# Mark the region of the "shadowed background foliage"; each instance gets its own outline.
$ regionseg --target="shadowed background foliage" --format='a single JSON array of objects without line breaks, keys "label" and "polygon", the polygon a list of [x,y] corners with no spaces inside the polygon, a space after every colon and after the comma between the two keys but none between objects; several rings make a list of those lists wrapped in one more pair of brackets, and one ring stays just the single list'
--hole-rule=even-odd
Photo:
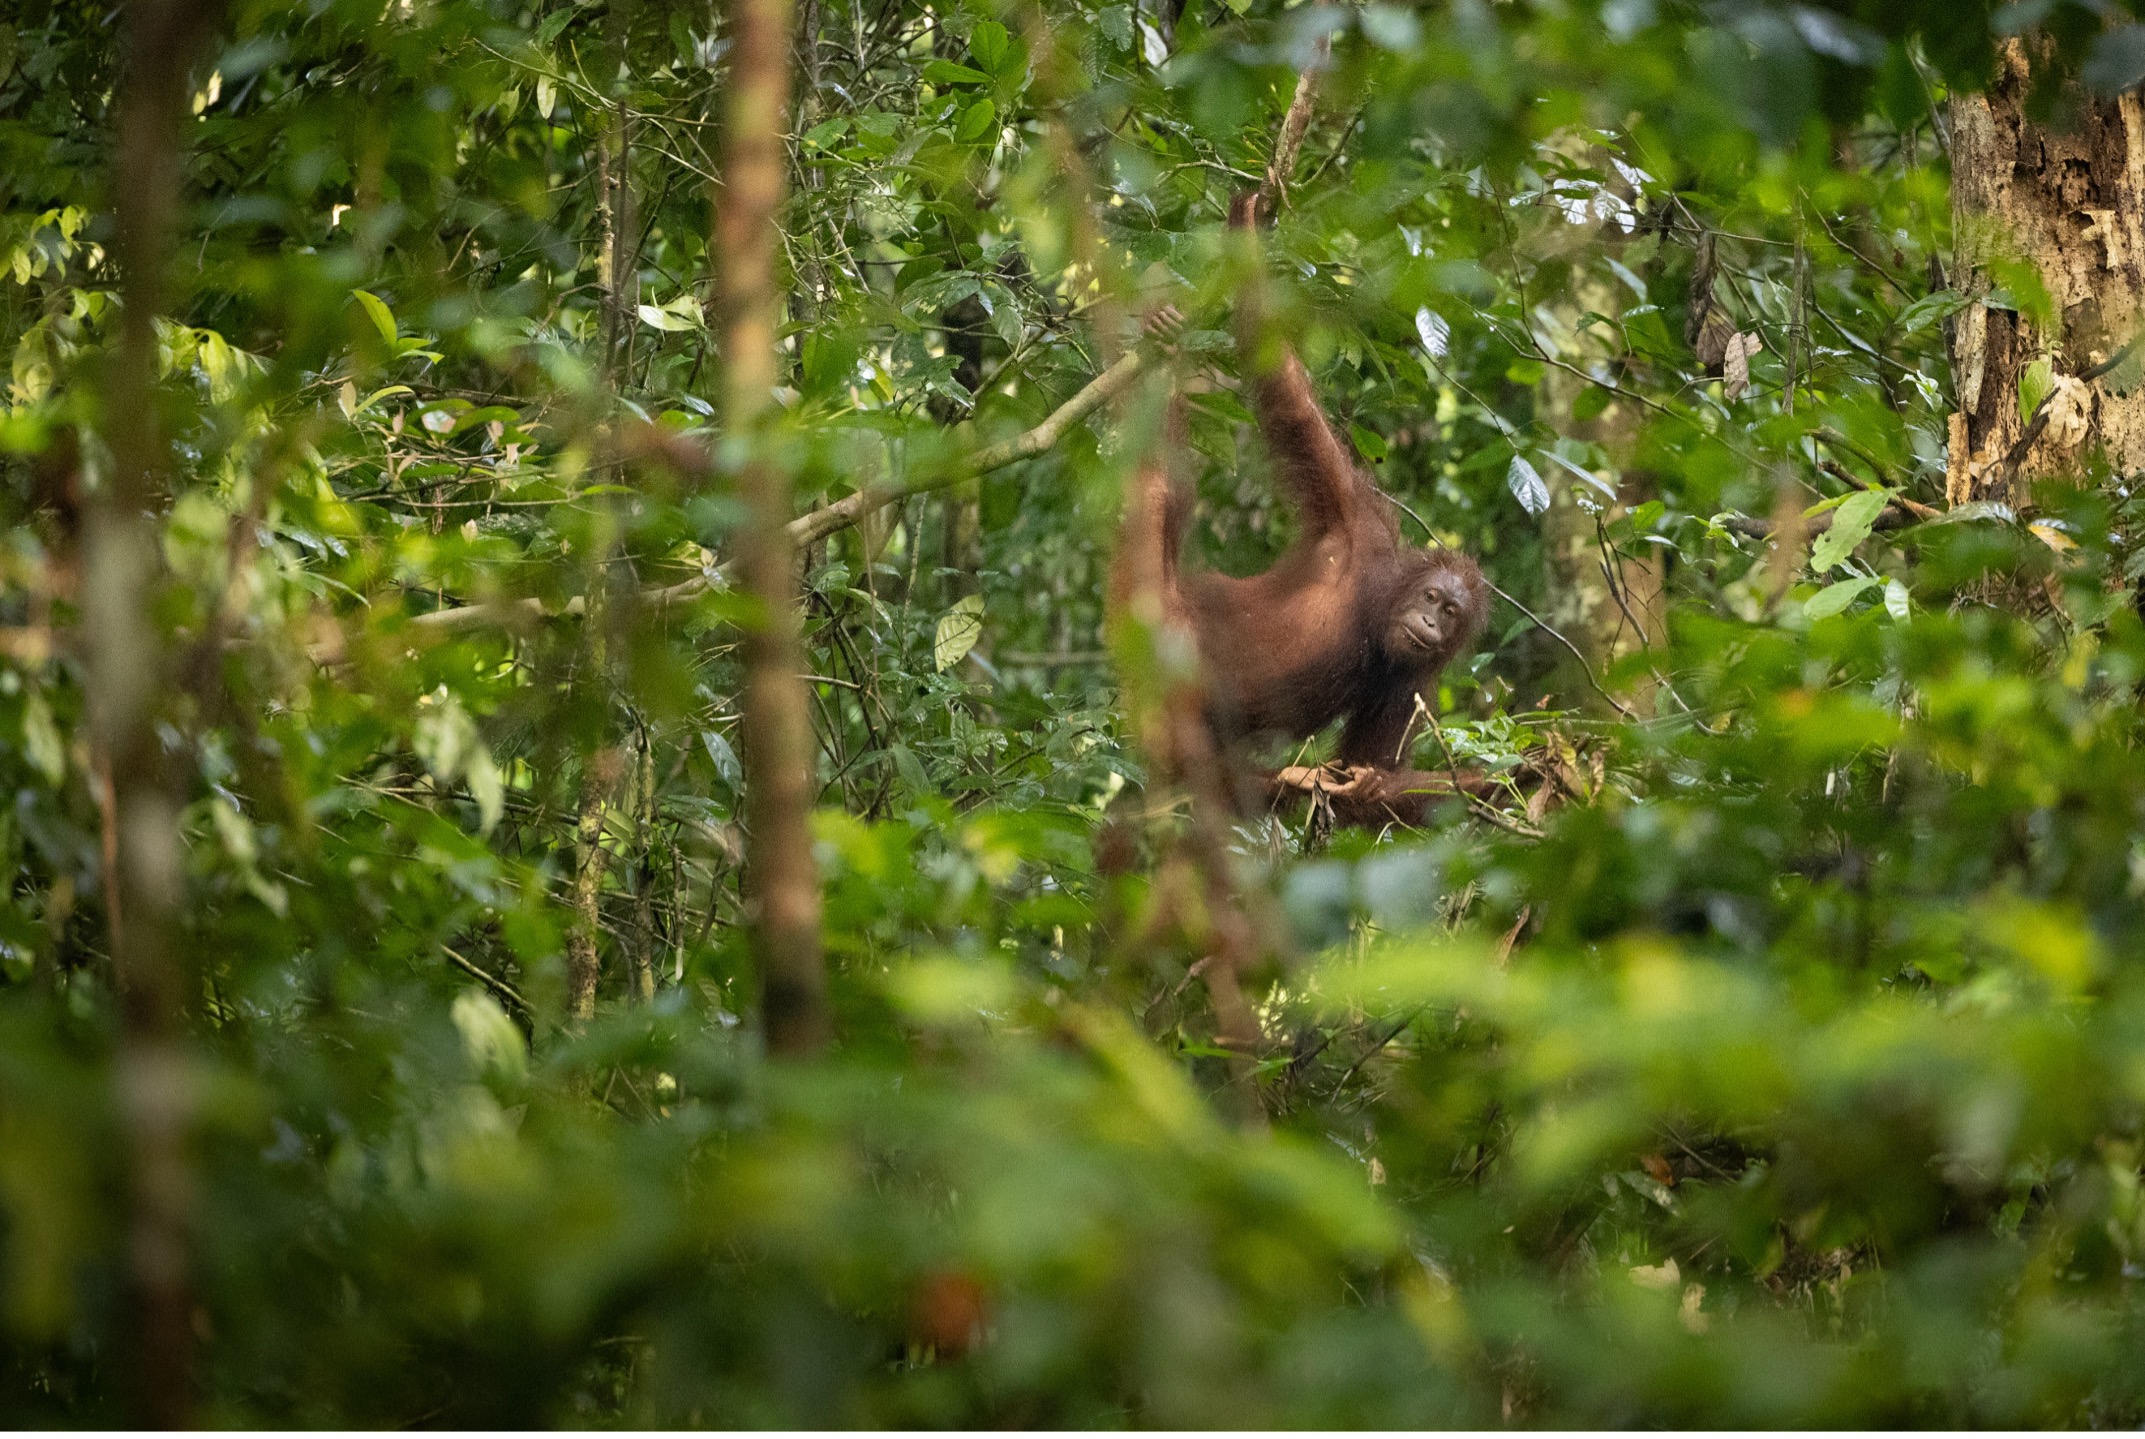
[{"label": "shadowed background foliage", "polygon": [[[2145,766],[2137,499],[2086,430],[2054,461],[1954,475],[1962,327],[2050,335],[1992,395],[2057,432],[2086,366],[2042,256],[1954,234],[1955,117],[2015,53],[2033,134],[2135,117],[2145,35],[2117,6],[1688,3],[804,2],[792,18],[775,419],[757,436],[725,435],[718,204],[733,17],[672,0],[231,0],[196,49],[129,66],[107,5],[17,0],[0,28],[0,851],[0,1414],[19,1424],[1060,1426],[2136,1424],[2145,1226]],[[1222,234],[1307,70],[1317,102],[1262,263],[1271,330],[1300,348],[1345,438],[1437,542],[1468,548],[1503,592],[1478,658],[1447,673],[1412,762],[1552,778],[1414,832],[1323,836],[1284,815],[1229,828],[1232,886],[1264,956],[1245,981],[1263,1033],[1247,1103],[1193,971],[1208,932],[1104,655],[1101,602],[1122,481],[1159,409],[1147,382],[976,475],[1128,351],[1188,389],[1204,563],[1256,570],[1289,533],[1237,383],[1228,307],[1253,261]],[[878,485],[901,498],[808,539],[799,570],[831,1043],[811,1058],[764,1057],[737,718],[755,599],[727,587],[747,459],[789,477],[802,514]],[[140,745],[87,710],[122,684],[94,576],[100,523],[139,533]],[[184,184],[152,266],[126,226],[157,223],[119,143],[128,103],[164,85]],[[170,855],[169,996],[127,978],[122,845]],[[1135,349],[1139,317],[1166,302],[1188,318],[1172,354]],[[114,817],[161,793],[176,817],[145,840]],[[140,1246],[162,1223],[184,1256],[162,1289]],[[2090,380],[2096,406],[2128,398],[2121,367]]]}]

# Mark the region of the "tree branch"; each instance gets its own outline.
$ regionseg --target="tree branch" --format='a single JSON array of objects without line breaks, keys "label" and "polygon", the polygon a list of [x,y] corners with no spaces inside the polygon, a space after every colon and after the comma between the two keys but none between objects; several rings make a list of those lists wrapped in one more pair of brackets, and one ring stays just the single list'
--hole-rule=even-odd
[{"label": "tree branch", "polygon": [[1326,35],[1316,42],[1312,62],[1303,71],[1277,136],[1266,173],[1258,191],[1258,212],[1271,216],[1284,198],[1314,111],[1320,76],[1331,49],[1331,37]]},{"label": "tree branch", "polygon": [[[1091,414],[1123,392],[1153,364],[1145,348],[1130,351],[1027,432],[976,451],[939,469],[899,482],[882,481],[791,520],[787,528],[792,544],[801,548],[854,525],[876,511],[916,494],[929,492],[1042,455]],[[412,617],[412,628],[441,635],[533,623],[549,614],[540,598],[522,598],[447,608]],[[713,458],[699,445],[649,425],[627,442],[627,453],[668,465],[691,479],[712,477]],[[728,580],[728,564],[679,582],[642,590],[638,603],[658,609],[698,597]],[[558,611],[564,616],[579,616],[585,612],[585,599],[576,595]]]}]

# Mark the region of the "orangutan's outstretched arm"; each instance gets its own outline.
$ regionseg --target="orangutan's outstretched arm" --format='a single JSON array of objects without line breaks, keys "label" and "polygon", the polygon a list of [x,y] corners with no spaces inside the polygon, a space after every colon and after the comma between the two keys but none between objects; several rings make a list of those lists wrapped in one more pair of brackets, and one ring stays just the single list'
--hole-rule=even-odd
[{"label": "orangutan's outstretched arm", "polygon": [[[1284,345],[1277,364],[1263,369],[1258,363],[1262,311],[1254,284],[1238,297],[1237,310],[1239,354],[1244,357],[1251,403],[1265,444],[1310,536],[1345,525],[1368,489],[1349,454],[1331,428],[1306,371],[1293,349]],[[1255,234],[1252,216],[1256,195],[1246,194],[1232,204],[1230,227]]]}]

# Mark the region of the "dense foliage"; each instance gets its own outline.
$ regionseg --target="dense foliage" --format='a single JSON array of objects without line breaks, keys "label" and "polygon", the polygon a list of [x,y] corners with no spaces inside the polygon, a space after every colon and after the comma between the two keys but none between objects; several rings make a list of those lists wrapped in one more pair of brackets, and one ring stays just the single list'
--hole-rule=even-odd
[{"label": "dense foliage", "polygon": [[[170,312],[159,321],[161,740],[182,778],[192,1381],[203,1421],[240,1424],[1207,1425],[2137,1423],[2145,1227],[2145,780],[2137,502],[2106,473],[2042,490],[2036,511],[1944,507],[1952,225],[1943,109],[2007,32],[2040,25],[2091,81],[2126,83],[2138,33],[2079,4],[1774,6],[1753,0],[1326,5],[808,0],[798,14],[778,451],[806,510],[887,480],[917,493],[807,547],[803,580],[835,1041],[822,1059],[764,1059],[741,883],[738,599],[717,572],[740,511],[728,486],[618,441],[651,425],[719,452],[708,284],[727,22],[672,0],[235,0],[195,74]],[[0,1411],[19,1424],[121,1421],[133,1390],[119,1009],[107,922],[110,769],[84,722],[78,513],[106,475],[119,296],[110,151],[123,75],[107,5],[19,0],[0,27],[0,505],[0,847]],[[1255,1115],[1230,1102],[1168,844],[1170,801],[1131,742],[1101,632],[1110,535],[1154,388],[1094,414],[1037,457],[935,485],[1074,396],[1165,302],[1189,317],[1169,367],[1191,397],[1205,562],[1254,570],[1289,531],[1242,400],[1229,302],[1254,274],[1362,459],[1439,541],[1476,552],[1503,593],[1478,660],[1447,675],[1415,760],[1554,777],[1415,833],[1321,835],[1283,817],[1232,829],[1237,892],[1264,942]],[[1325,66],[1314,119],[1263,260],[1222,232],[1229,198],[1259,183],[1301,72]],[[569,1012],[566,955],[586,924],[604,964],[594,1017]]]}]

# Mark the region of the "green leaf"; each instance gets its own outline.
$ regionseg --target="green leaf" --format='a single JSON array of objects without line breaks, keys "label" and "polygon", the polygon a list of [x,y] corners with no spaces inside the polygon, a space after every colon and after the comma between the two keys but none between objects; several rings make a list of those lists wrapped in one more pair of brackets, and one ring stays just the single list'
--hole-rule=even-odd
[{"label": "green leaf", "polygon": [[897,742],[887,751],[897,774],[915,793],[926,794],[931,792],[930,782],[920,760],[908,745]]},{"label": "green leaf", "polygon": [[2052,362],[2045,357],[2031,362],[2022,372],[2018,384],[2019,413],[2022,421],[2028,420],[2041,403],[2055,388]]},{"label": "green leaf", "polygon": [[384,340],[392,346],[398,337],[397,322],[387,304],[368,291],[356,288],[351,293],[365,311]]},{"label": "green leaf", "polygon": [[1551,496],[1537,469],[1524,455],[1514,454],[1507,468],[1507,487],[1529,515],[1538,516],[1547,511],[1551,503]]},{"label": "green leaf", "polygon": [[1960,311],[1969,301],[1968,297],[1955,290],[1944,290],[1922,297],[1902,311],[1896,323],[1901,334],[1913,334]]},{"label": "green leaf", "polygon": [[742,766],[734,748],[722,734],[713,730],[704,730],[700,736],[705,750],[719,777],[723,782],[733,787],[741,784]]},{"label": "green leaf", "polygon": [[1869,535],[1876,520],[1892,497],[1889,490],[1878,489],[1861,491],[1846,498],[1835,510],[1832,525],[1813,545],[1809,564],[1814,573],[1822,574],[1844,562]]},{"label": "green leaf", "polygon": [[2045,333],[2053,332],[2060,323],[2059,309],[2039,268],[2031,259],[2021,258],[1991,258],[1988,263],[1989,273],[1998,282],[1997,289],[1983,302],[1995,307],[1997,293],[2004,295],[2016,313],[2035,324]]},{"label": "green leaf", "polygon": [[983,98],[966,108],[962,113],[956,127],[956,137],[963,142],[972,144],[984,142],[994,131],[997,112],[995,104],[988,98]]},{"label": "green leaf", "polygon": [[926,82],[938,85],[954,85],[969,84],[982,85],[990,83],[990,76],[972,68],[941,59],[935,59],[926,64],[922,71],[922,77]]},{"label": "green leaf", "polygon": [[956,602],[939,620],[936,627],[933,650],[935,667],[940,673],[950,669],[971,651],[981,635],[984,601],[980,595],[969,595]]},{"label": "green leaf", "polygon": [[662,331],[671,332],[690,331],[699,328],[696,321],[665,308],[643,304],[636,307],[636,313],[643,322]]},{"label": "green leaf", "polygon": [[1382,437],[1360,425],[1350,424],[1351,435],[1359,452],[1373,463],[1383,461],[1389,453],[1387,442]]},{"label": "green leaf", "polygon": [[983,70],[996,74],[1000,71],[1011,49],[1009,34],[1005,26],[999,22],[986,20],[976,24],[971,32],[968,44],[969,52]]},{"label": "green leaf", "polygon": [[1811,621],[1837,615],[1868,589],[1883,582],[1879,576],[1862,576],[1840,581],[1827,586],[1805,602],[1804,613]]}]

